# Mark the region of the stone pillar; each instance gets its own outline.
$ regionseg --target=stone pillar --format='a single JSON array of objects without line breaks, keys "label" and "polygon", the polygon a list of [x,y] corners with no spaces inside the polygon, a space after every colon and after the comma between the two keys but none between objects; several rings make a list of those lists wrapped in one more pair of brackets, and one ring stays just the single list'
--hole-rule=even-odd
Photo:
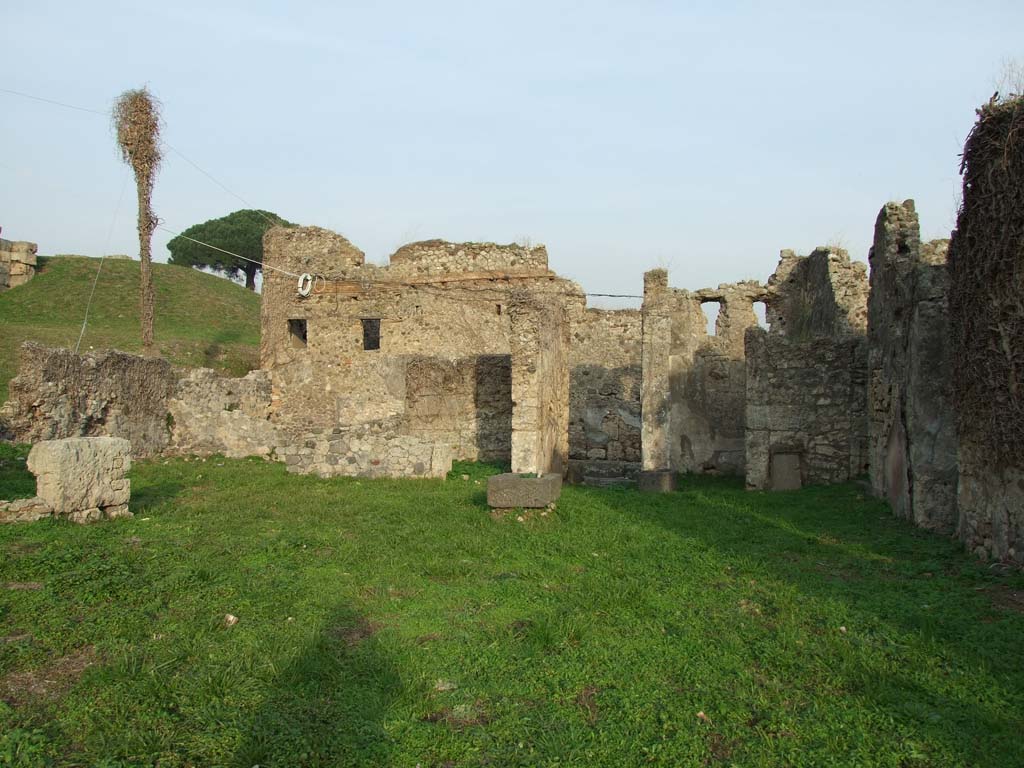
[{"label": "stone pillar", "polygon": [[666,270],[658,269],[645,273],[642,314],[641,454],[643,471],[668,470],[670,461],[670,453],[668,444],[671,334],[671,319],[666,298],[668,276]]},{"label": "stone pillar", "polygon": [[511,328],[512,452],[512,473],[562,474],[567,466],[568,455],[569,399],[569,324],[564,307],[555,299],[524,294],[513,297],[509,305]]},{"label": "stone pillar", "polygon": [[957,447],[951,390],[952,364],[949,341],[947,289],[946,241],[920,243],[918,217],[911,199],[901,204],[889,203],[881,209],[876,223],[874,243],[869,255],[871,266],[868,314],[869,360],[869,472],[873,493],[888,500],[895,514],[925,528],[952,534],[956,526]]}]

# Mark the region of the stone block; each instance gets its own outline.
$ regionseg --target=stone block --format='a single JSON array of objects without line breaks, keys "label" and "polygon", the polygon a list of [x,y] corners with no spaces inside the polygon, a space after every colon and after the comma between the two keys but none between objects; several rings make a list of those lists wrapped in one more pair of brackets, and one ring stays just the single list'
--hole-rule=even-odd
[{"label": "stone block", "polygon": [[69,518],[78,523],[104,518],[104,509],[113,509],[114,516],[126,516],[130,492],[130,481],[124,477],[131,465],[129,441],[122,438],[92,437],[44,441],[36,444],[29,453],[27,467],[36,476],[38,497],[52,509],[55,515]]},{"label": "stone block", "polygon": [[668,493],[676,490],[676,473],[670,470],[650,470],[637,473],[637,482],[638,488],[641,492],[662,493]]},{"label": "stone block", "polygon": [[777,452],[772,454],[770,462],[770,477],[771,489],[776,491],[795,490],[802,488],[801,457],[799,453],[791,452]]},{"label": "stone block", "polygon": [[560,495],[562,483],[561,474],[549,473],[538,477],[513,473],[505,473],[488,478],[487,501],[492,508],[543,508],[556,501]]}]

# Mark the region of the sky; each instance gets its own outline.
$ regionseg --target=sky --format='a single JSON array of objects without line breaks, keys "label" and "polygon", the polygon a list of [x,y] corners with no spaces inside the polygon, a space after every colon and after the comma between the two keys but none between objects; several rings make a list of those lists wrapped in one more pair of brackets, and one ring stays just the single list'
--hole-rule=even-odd
[{"label": "sky", "polygon": [[[402,243],[426,239],[544,243],[553,269],[595,293],[641,294],[643,271],[666,266],[674,287],[695,289],[745,279],[767,280],[783,247],[807,254],[817,245],[840,245],[865,262],[876,215],[885,201],[915,198],[925,239],[947,237],[954,224],[960,184],[958,157],[979,105],[991,96],[1007,61],[1024,61],[1024,2],[651,2],[538,2],[216,3],[84,3],[6,0],[4,16],[5,63],[0,88],[91,110],[81,111],[0,92],[0,223],[5,238],[38,242],[40,253],[137,253],[134,184],[119,156],[107,114],[121,91],[146,85],[162,103],[167,154],[156,183],[153,206],[166,228],[176,231],[247,206],[271,210],[292,221],[340,231],[379,264]],[[156,233],[153,256],[164,262],[169,233]]]}]

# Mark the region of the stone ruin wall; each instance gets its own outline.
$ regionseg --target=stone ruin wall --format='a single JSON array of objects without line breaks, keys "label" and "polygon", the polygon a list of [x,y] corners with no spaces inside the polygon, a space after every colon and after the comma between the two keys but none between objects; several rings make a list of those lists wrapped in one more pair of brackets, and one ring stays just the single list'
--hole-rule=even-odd
[{"label": "stone ruin wall", "polygon": [[963,164],[963,201],[949,247],[951,357],[955,362],[952,399],[958,415],[959,462],[958,495],[960,538],[979,556],[1024,565],[1024,300],[1024,97],[1003,102],[993,101],[978,110],[978,120],[965,145]]},{"label": "stone ruin wall", "polygon": [[745,452],[747,488],[763,490],[798,488],[805,484],[845,482],[867,471],[867,346],[865,341],[868,284],[865,264],[851,261],[844,249],[820,247],[804,258],[787,249],[781,252],[779,266],[769,280],[766,305],[769,330],[753,329],[746,332]]},{"label": "stone ruin wall", "polygon": [[746,483],[748,488],[761,490],[798,488],[806,484],[824,484],[845,482],[864,473],[867,467],[866,376],[867,353],[866,340],[854,336],[838,339],[819,338],[802,341],[792,341],[759,328],[748,330],[746,340],[747,391],[746,416]]},{"label": "stone ruin wall", "polygon": [[951,373],[953,366],[949,341],[947,240],[921,244],[918,218],[912,199],[901,203],[888,203],[879,213],[869,258],[871,265],[868,335],[870,348],[869,369],[870,477],[873,493],[888,500],[895,514],[920,526],[951,535],[957,528],[957,444]]},{"label": "stone ruin wall", "polygon": [[64,349],[53,349],[29,342],[21,346],[19,374],[10,382],[9,399],[0,410],[0,431],[6,439],[27,443],[74,437],[115,437],[129,440],[134,457],[181,454],[244,456],[270,454],[279,438],[268,418],[270,399],[269,379],[265,372],[257,371],[237,379],[222,377],[207,368],[189,371],[174,369],[165,359],[142,357],[111,350],[79,355]]},{"label": "stone ruin wall", "polygon": [[[513,462],[513,350],[512,305],[520,294],[560,305],[568,317],[582,314],[585,300],[579,287],[547,270],[547,254],[543,247],[426,241],[401,247],[385,267],[365,264],[363,254],[341,235],[315,227],[270,229],[265,238],[265,261],[268,266],[262,310],[261,367],[273,373],[272,420],[288,435],[330,431],[339,425],[376,424],[385,432],[447,443],[454,459]],[[274,270],[318,275],[310,296],[298,296],[294,278]],[[364,349],[364,320],[379,320],[379,349]],[[289,320],[305,322],[306,343],[299,343],[290,335]],[[324,465],[316,471],[338,472],[337,465]]]},{"label": "stone ruin wall", "polygon": [[570,327],[566,309],[562,302],[522,293],[516,295],[510,303],[511,331],[512,437],[511,469],[513,473],[545,474],[550,473],[563,474],[567,466],[569,449],[569,357]]},{"label": "stone ruin wall", "polygon": [[[754,281],[720,285],[717,289],[694,291],[670,288],[666,270],[654,270],[645,274],[643,313],[642,443],[644,469],[743,475],[745,460],[745,384],[744,335],[747,329],[759,325],[752,305],[766,298],[766,288]],[[720,304],[714,336],[707,334],[707,319],[700,305],[709,301]]]},{"label": "stone ruin wall", "polygon": [[641,454],[641,366],[642,316],[638,310],[615,310],[587,309],[572,326],[570,354],[569,449],[570,478],[577,482],[612,483],[632,479],[640,468]]},{"label": "stone ruin wall", "polygon": [[0,292],[23,285],[33,278],[37,267],[37,245],[31,242],[0,239]]}]

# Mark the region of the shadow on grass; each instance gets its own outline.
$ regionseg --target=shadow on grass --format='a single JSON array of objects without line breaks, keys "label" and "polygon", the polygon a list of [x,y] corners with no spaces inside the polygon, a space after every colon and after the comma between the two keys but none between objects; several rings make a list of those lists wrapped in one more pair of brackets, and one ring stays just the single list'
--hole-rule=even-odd
[{"label": "shadow on grass", "polygon": [[[833,658],[832,673],[845,679],[843,687],[852,700],[859,698],[908,723],[929,741],[942,742],[959,751],[967,764],[996,765],[996,755],[1019,751],[1017,735],[1024,721],[1020,710],[1005,703],[1018,701],[1024,668],[1015,649],[1024,630],[1024,616],[1013,613],[994,616],[979,589],[998,578],[1019,583],[1020,576],[998,577],[967,556],[956,542],[893,518],[886,504],[866,497],[856,486],[814,487],[787,493],[748,493],[739,479],[683,477],[678,492],[662,495],[607,494],[602,501],[616,512],[658,525],[672,534],[700,541],[707,549],[719,553],[727,566],[723,578],[734,577],[739,585],[760,583],[770,601],[771,579],[786,583],[800,592],[804,623],[820,620],[817,615],[844,618],[812,629]],[[972,691],[953,683],[949,670],[975,678]],[[837,645],[829,645],[840,624],[845,625]],[[764,664],[751,644],[751,665]],[[976,696],[982,688],[988,691],[983,701]],[[936,674],[931,664],[947,670]]]},{"label": "shadow on grass", "polygon": [[301,650],[279,675],[252,721],[250,734],[236,754],[235,764],[241,768],[256,766],[377,766],[389,764],[389,738],[383,727],[383,720],[388,707],[402,689],[400,676],[381,648],[375,636],[381,627],[346,606],[334,611],[326,627],[314,641]]},{"label": "shadow on grass", "polygon": [[167,481],[166,482],[139,484],[134,482],[131,493],[130,506],[133,513],[137,515],[151,510],[161,505],[173,501],[186,487],[183,482]]}]

